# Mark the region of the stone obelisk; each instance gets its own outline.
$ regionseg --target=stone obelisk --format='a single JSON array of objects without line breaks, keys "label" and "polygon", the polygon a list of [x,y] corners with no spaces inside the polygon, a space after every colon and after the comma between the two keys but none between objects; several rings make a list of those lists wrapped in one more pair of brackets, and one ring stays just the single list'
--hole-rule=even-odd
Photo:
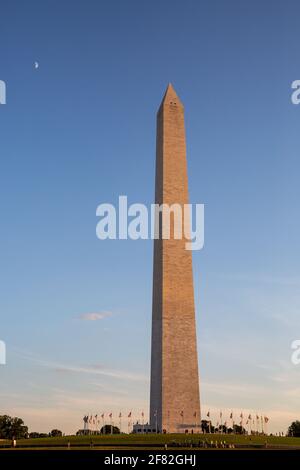
[{"label": "stone obelisk", "polygon": [[[200,408],[198,366],[196,336],[192,260],[192,251],[185,249],[186,238],[175,239],[171,224],[171,237],[163,240],[161,231],[158,239],[154,240],[153,296],[152,317],[151,383],[150,400],[150,419],[151,427],[159,432],[198,432],[200,428]],[[184,108],[173,87],[169,84],[157,114],[157,131],[155,200],[156,204],[179,204],[182,206],[189,203],[184,118]]]}]

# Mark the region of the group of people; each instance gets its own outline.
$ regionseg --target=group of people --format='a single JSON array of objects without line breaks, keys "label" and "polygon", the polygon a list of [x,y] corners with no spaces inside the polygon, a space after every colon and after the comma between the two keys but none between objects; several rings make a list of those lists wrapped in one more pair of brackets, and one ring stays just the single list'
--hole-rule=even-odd
[{"label": "group of people", "polygon": [[[169,446],[172,447],[191,447],[210,448],[225,448],[234,449],[236,445],[229,443],[225,442],[227,441],[210,440],[204,439],[206,440],[192,441],[185,441],[179,442],[175,441],[170,443]],[[165,444],[165,448],[167,451],[168,446],[169,445]]]}]

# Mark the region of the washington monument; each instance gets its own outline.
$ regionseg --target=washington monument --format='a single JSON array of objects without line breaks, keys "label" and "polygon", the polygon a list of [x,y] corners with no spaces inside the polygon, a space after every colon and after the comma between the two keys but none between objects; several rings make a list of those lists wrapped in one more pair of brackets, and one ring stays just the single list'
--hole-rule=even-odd
[{"label": "washington monument", "polygon": [[[186,250],[184,237],[177,239],[171,234],[170,239],[162,239],[161,234],[162,217],[160,223],[160,236],[154,242],[153,293],[152,318],[151,380],[150,401],[150,420],[152,428],[156,428],[158,432],[200,432],[200,408],[199,385],[195,317],[192,263],[192,251]],[[189,204],[184,119],[184,108],[173,87],[169,84],[157,114],[156,168],[155,187],[155,204],[178,204]]]}]

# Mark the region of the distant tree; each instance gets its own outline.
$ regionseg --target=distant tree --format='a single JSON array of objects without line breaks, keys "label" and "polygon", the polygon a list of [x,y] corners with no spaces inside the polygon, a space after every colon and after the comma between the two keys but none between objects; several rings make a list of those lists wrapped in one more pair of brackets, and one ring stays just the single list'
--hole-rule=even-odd
[{"label": "distant tree", "polygon": [[44,438],[49,437],[49,434],[45,433],[34,432],[30,432],[28,436],[30,438]]},{"label": "distant tree", "polygon": [[210,433],[208,432],[214,433],[215,428],[214,427],[212,424],[210,426],[209,424],[210,422],[207,420],[201,420],[201,428],[203,433]]},{"label": "distant tree", "polygon": [[50,437],[62,437],[62,431],[61,431],[57,429],[54,429],[49,433]]},{"label": "distant tree", "polygon": [[28,437],[28,427],[24,425],[23,419],[16,417],[11,417],[7,415],[2,415],[4,416],[0,416],[0,438],[7,439],[12,439],[13,437],[17,439],[24,438]]},{"label": "distant tree", "polygon": [[236,434],[244,434],[246,433],[246,429],[239,425],[236,425],[236,423],[233,427],[233,432]]},{"label": "distant tree", "polygon": [[106,425],[102,427],[100,431],[101,434],[120,434],[120,429],[118,427],[109,425]]},{"label": "distant tree", "polygon": [[227,429],[228,429],[226,425],[223,424],[221,427],[221,424],[218,428],[218,432],[226,434],[224,433],[227,433]]},{"label": "distant tree", "polygon": [[300,422],[299,420],[295,420],[297,421],[292,422],[288,429],[288,436],[300,437]]}]

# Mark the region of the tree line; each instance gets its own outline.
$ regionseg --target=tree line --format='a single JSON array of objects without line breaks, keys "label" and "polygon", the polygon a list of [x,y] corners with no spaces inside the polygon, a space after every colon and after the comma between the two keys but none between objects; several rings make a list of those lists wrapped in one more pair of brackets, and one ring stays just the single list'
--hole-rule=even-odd
[{"label": "tree line", "polygon": [[0,439],[18,439],[27,438],[50,437],[62,437],[62,431],[55,429],[48,433],[28,432],[28,426],[26,426],[21,418],[17,417],[13,417],[6,415],[2,415],[0,418]]},{"label": "tree line", "polygon": [[[54,437],[60,437],[64,434],[58,429],[54,429],[48,433],[28,432],[28,426],[26,426],[21,418],[17,417],[13,417],[6,415],[2,415],[0,418],[0,439],[12,439],[31,438]],[[201,426],[202,432],[207,433],[211,433],[220,432],[225,433],[246,434],[246,429],[241,426],[235,424],[233,428],[228,428],[224,425],[215,428],[208,420],[201,420]],[[300,437],[300,421],[298,420],[292,422],[287,431],[287,436],[294,437]],[[111,433],[111,426],[108,425],[101,429],[103,434]],[[118,433],[121,431],[115,426],[112,431],[114,433]]]}]

